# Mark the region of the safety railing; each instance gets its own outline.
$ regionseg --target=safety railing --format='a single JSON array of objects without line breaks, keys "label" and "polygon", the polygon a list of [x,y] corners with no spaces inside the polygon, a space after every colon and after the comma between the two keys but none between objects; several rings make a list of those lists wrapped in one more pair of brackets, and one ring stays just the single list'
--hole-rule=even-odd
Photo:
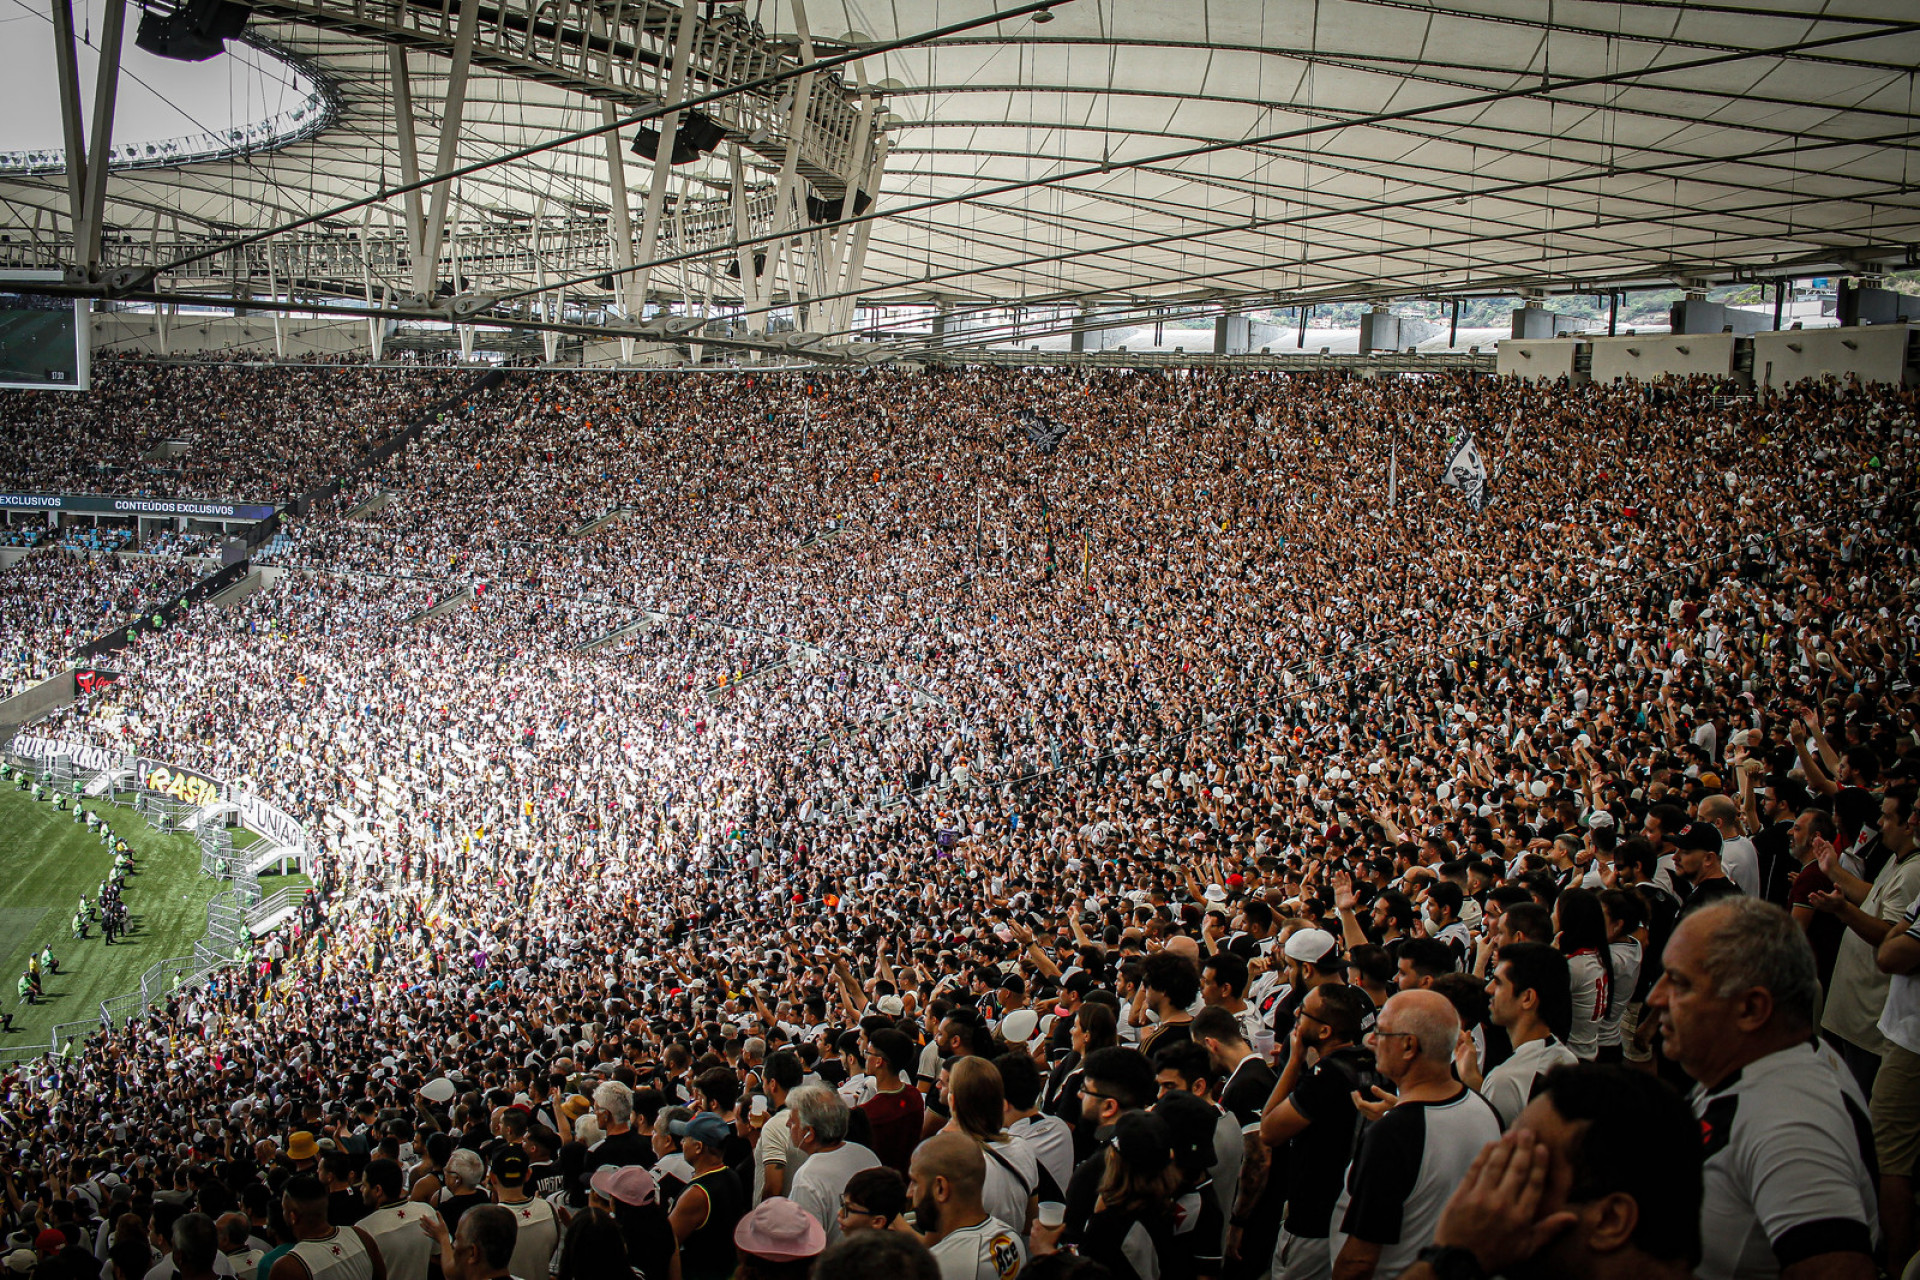
[{"label": "safety railing", "polygon": [[280,890],[248,907],[246,911],[246,922],[249,930],[287,909],[296,906],[306,892],[304,888],[287,887]]}]

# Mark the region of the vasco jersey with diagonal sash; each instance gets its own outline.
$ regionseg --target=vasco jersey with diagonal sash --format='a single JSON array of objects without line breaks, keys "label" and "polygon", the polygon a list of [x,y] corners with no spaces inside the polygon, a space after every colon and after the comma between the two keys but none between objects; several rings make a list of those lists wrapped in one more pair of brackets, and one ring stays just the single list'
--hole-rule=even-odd
[{"label": "vasco jersey with diagonal sash", "polygon": [[1827,1050],[1803,1043],[1754,1061],[1712,1089],[1696,1089],[1692,1100],[1705,1147],[1701,1280],[1762,1280],[1801,1260],[1848,1249],[1870,1254],[1877,1234],[1877,1180],[1868,1112],[1850,1072]]}]

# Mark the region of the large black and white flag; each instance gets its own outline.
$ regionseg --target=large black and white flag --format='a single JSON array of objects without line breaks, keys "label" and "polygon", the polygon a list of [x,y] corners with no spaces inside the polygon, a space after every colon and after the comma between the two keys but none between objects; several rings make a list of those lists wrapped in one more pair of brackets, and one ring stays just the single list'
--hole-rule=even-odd
[{"label": "large black and white flag", "polygon": [[1483,511],[1489,500],[1487,488],[1488,472],[1484,459],[1476,447],[1472,434],[1468,433],[1455,444],[1447,459],[1442,480],[1443,485],[1458,488],[1471,509],[1477,513]]},{"label": "large black and white flag", "polygon": [[1069,427],[1032,409],[1024,409],[1015,414],[1023,426],[1031,444],[1042,454],[1051,454],[1067,433]]}]

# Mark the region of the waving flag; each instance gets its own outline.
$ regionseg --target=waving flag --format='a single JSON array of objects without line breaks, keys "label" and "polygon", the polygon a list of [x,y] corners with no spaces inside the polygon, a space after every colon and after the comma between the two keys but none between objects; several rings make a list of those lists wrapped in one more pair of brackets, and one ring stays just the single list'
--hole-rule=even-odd
[{"label": "waving flag", "polygon": [[1487,489],[1488,472],[1484,459],[1476,447],[1472,434],[1468,433],[1455,444],[1446,461],[1441,484],[1459,489],[1470,508],[1477,513],[1483,511],[1489,500]]}]

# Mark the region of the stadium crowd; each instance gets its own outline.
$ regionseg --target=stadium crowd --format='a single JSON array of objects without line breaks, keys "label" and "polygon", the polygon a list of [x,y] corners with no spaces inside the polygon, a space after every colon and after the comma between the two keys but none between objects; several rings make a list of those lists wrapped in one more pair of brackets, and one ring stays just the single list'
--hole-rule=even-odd
[{"label": "stadium crowd", "polygon": [[475,377],[471,371],[341,367],[329,369],[143,361],[121,358],[96,361],[90,392],[0,390],[0,472],[13,490],[34,493],[109,493],[127,496],[280,502],[304,495]]},{"label": "stadium crowd", "polygon": [[[394,494],[377,512],[294,522],[266,587],[229,609],[201,608],[121,654],[123,682],[35,731],[129,747],[249,786],[309,823],[318,888],[297,931],[143,1017],[12,1075],[7,1192],[29,1272],[288,1279],[482,1277],[1073,1277],[1869,1276],[1914,1254],[1912,1175],[1920,1141],[1920,859],[1912,858],[1919,599],[1913,395],[1823,383],[1748,399],[1701,381],[1568,389],[1486,379],[956,372],[691,378],[526,374],[471,402],[355,492]],[[1451,442],[1470,429],[1493,460],[1492,504],[1477,514],[1437,482]]]},{"label": "stadium crowd", "polygon": [[148,555],[97,554],[52,547],[33,551],[12,568],[0,572],[0,638],[5,645],[0,668],[0,686],[9,696],[72,666],[75,655],[87,642],[132,620],[148,615],[208,572],[202,563],[184,558],[179,549]]}]

